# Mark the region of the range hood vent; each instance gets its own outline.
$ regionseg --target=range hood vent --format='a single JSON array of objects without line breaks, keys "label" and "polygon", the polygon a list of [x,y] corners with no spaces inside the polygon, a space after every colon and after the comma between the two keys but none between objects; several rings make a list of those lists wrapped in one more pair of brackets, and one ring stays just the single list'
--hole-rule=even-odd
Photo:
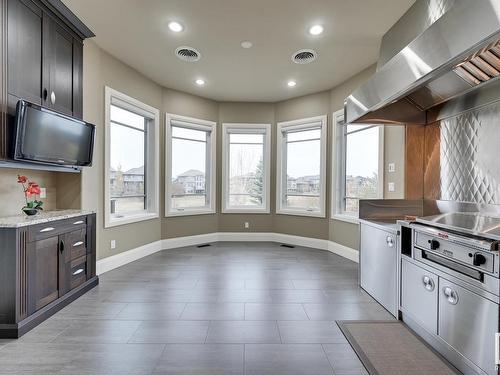
[{"label": "range hood vent", "polygon": [[500,75],[500,1],[496,0],[472,1],[468,0],[455,0],[454,5],[441,17],[377,71],[372,78],[348,97],[345,103],[345,115],[346,123],[388,123],[427,124],[427,111],[451,100],[467,94],[469,99],[482,85],[496,80]]}]

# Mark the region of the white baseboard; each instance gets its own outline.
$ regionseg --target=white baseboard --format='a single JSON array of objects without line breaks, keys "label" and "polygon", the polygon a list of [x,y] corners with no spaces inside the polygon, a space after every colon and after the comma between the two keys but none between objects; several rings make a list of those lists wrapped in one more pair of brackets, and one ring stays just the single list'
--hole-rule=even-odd
[{"label": "white baseboard", "polygon": [[161,240],[106,258],[97,261],[97,275],[101,274],[162,250],[184,247],[216,242],[272,242],[281,243],[329,251],[355,262],[359,262],[359,252],[356,250],[329,240],[319,239],[278,233],[260,232],[217,232],[213,233],[182,237]]},{"label": "white baseboard", "polygon": [[162,250],[162,242],[163,241],[159,240],[127,251],[102,259],[98,260],[96,266],[96,271],[97,275],[104,273],[134,261]]}]

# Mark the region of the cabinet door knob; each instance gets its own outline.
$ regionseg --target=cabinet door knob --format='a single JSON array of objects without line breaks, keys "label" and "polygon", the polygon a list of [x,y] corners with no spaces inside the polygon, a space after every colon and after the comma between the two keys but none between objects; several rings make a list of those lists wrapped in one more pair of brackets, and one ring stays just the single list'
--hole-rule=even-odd
[{"label": "cabinet door knob", "polygon": [[434,283],[433,279],[428,276],[423,276],[422,281],[425,288],[427,290],[431,292],[433,291],[435,287],[435,283]]},{"label": "cabinet door knob", "polygon": [[56,96],[54,91],[52,91],[50,97],[50,98],[52,105],[54,105],[56,100]]},{"label": "cabinet door knob", "polygon": [[458,294],[458,293],[451,288],[449,287],[444,287],[443,290],[443,292],[447,300],[450,304],[455,305],[457,304],[459,299]]},{"label": "cabinet door knob", "polygon": [[47,101],[48,95],[48,90],[45,88],[43,91],[43,100],[46,101]]},{"label": "cabinet door knob", "polygon": [[386,238],[386,242],[389,247],[393,247],[394,245],[394,240],[391,236],[387,236]]},{"label": "cabinet door knob", "polygon": [[64,242],[62,239],[60,242],[60,252],[62,253],[64,252],[65,244],[64,246]]}]

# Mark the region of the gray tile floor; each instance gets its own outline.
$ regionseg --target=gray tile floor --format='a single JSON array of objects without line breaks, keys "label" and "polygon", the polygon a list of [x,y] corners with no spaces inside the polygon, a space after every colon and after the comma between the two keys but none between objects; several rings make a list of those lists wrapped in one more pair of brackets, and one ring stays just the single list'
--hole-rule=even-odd
[{"label": "gray tile floor", "polygon": [[190,247],[160,252],[100,276],[100,285],[18,340],[0,340],[0,374],[83,374],[87,375],[112,374],[217,374],[277,375],[310,374],[367,374],[337,326],[334,320],[383,320],[392,318],[380,305],[358,287],[357,264],[329,252],[299,247],[292,249],[269,243],[218,243],[206,248]]}]

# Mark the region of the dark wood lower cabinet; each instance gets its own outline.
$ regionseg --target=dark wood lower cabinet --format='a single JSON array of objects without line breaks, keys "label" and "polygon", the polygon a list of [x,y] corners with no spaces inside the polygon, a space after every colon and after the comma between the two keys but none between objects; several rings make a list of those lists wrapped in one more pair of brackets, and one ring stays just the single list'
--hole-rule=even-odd
[{"label": "dark wood lower cabinet", "polygon": [[30,226],[17,228],[0,228],[0,338],[17,338],[99,283],[95,271],[95,214],[92,214]]}]

